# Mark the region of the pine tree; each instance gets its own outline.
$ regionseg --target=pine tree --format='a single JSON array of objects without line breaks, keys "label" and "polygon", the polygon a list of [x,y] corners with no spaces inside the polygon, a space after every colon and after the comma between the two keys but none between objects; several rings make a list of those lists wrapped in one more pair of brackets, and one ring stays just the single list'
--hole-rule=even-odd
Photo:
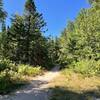
[{"label": "pine tree", "polygon": [[83,59],[92,59],[99,60],[100,58],[100,17],[99,19],[100,13],[100,6],[97,5],[100,4],[95,2],[91,7],[91,8],[81,10],[76,19],[74,22],[69,23],[67,27],[62,34],[60,38],[60,42],[61,50],[60,48],[61,53],[60,58],[62,61],[62,63],[69,63],[67,62],[72,63],[74,61],[79,61]]},{"label": "pine tree", "polygon": [[100,3],[100,0],[88,0],[90,4],[91,4],[95,3],[93,2]]},{"label": "pine tree", "polygon": [[[2,53],[6,50],[4,50],[4,46],[6,42],[5,40],[6,38],[6,27],[5,20],[7,16],[7,13],[4,11],[3,6],[3,2],[4,1],[0,0],[0,31],[1,29],[0,36],[0,60],[2,58],[4,53]],[[5,54],[6,56],[6,53]]]},{"label": "pine tree", "polygon": [[7,14],[5,10],[4,12],[3,6],[3,2],[4,1],[0,0],[0,23],[4,23],[4,21],[7,16]]},{"label": "pine tree", "polygon": [[[33,63],[36,65],[40,57],[39,57],[38,53],[40,52],[38,48],[42,49],[39,47],[40,43],[39,45],[39,40],[41,40],[42,36],[42,29],[46,24],[43,19],[42,14],[39,14],[37,11],[35,4],[33,0],[27,0],[25,6],[25,14],[24,12],[25,24],[26,28],[25,29],[27,37],[26,40],[26,58],[28,58],[27,61],[31,63],[35,62]],[[30,57],[31,55],[31,59]]]},{"label": "pine tree", "polygon": [[47,54],[44,52],[47,52],[46,43],[46,39],[42,34],[42,30],[43,28],[46,24],[43,19],[42,14],[40,14],[38,13],[35,5],[33,1],[31,0],[27,0],[25,6],[25,11],[23,15],[21,16],[17,15],[17,14],[11,19],[12,23],[11,24],[11,28],[9,30],[9,34],[8,36],[9,40],[8,38],[11,47],[10,47],[11,49],[9,55],[11,60],[13,60],[18,63],[26,63],[34,65],[45,65],[46,57],[47,59]]},{"label": "pine tree", "polygon": [[9,43],[10,41],[11,47],[12,55],[10,55],[10,59],[14,60],[18,62],[24,62],[24,58],[25,60],[24,55],[24,50],[25,44],[24,44],[26,40],[25,34],[25,30],[24,21],[23,17],[18,15],[17,13],[15,16],[13,16],[12,20],[11,18],[12,22],[11,27],[8,32],[9,32],[8,37]]}]

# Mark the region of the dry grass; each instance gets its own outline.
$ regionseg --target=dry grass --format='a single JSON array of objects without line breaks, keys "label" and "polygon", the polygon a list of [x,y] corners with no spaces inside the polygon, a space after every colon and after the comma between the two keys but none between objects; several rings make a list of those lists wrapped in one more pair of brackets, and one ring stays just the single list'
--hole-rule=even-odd
[{"label": "dry grass", "polygon": [[69,71],[66,73],[62,72],[64,73],[62,73],[49,84],[50,86],[53,90],[53,95],[51,100],[62,100],[59,98],[62,98],[64,100],[93,100],[93,98],[97,98],[99,97],[100,99],[100,77],[95,76],[91,77],[85,77],[80,74],[77,74],[73,72]]}]

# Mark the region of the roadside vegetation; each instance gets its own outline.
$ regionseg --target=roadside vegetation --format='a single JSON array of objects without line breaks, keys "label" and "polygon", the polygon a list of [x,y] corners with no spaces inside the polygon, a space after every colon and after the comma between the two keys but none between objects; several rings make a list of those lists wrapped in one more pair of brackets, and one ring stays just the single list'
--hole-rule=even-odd
[{"label": "roadside vegetation", "polygon": [[36,66],[36,67],[28,65],[24,65],[24,64],[22,65],[18,64],[20,65],[15,65],[15,64],[8,60],[0,60],[0,94],[5,94],[10,92],[15,89],[19,88],[19,87],[28,83],[29,83],[30,80],[26,77],[32,77],[34,76],[43,74],[43,71],[40,66]]},{"label": "roadside vegetation", "polygon": [[94,100],[99,98],[100,100],[100,1],[98,0],[91,0],[89,1],[91,5],[90,8],[84,9],[82,9],[76,18],[75,21],[69,21],[68,25],[67,26],[62,33],[59,39],[60,51],[59,61],[62,66],[62,70],[61,75],[53,81],[50,85],[52,90],[52,94],[50,100]]},{"label": "roadside vegetation", "polygon": [[50,89],[52,90],[52,95],[50,96],[50,100],[94,100],[100,98],[100,78],[99,76],[85,77],[81,74],[79,73],[75,73],[75,72],[71,70],[65,69],[66,70],[62,71],[60,75],[52,81],[49,85],[50,85]]}]

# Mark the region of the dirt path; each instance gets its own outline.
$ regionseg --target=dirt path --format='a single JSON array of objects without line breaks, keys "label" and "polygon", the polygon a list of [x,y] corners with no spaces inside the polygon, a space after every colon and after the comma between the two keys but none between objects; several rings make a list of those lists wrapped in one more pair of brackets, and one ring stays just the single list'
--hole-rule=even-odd
[{"label": "dirt path", "polygon": [[59,67],[57,67],[53,68],[50,72],[46,72],[43,76],[39,76],[35,78],[33,79],[35,80],[32,80],[31,84],[25,87],[24,88],[24,89],[18,91],[13,94],[9,95],[8,95],[4,97],[2,97],[1,95],[0,100],[48,100],[48,99],[50,92],[48,88],[49,88],[48,85],[49,82],[50,84],[50,81],[58,75],[59,75]]}]

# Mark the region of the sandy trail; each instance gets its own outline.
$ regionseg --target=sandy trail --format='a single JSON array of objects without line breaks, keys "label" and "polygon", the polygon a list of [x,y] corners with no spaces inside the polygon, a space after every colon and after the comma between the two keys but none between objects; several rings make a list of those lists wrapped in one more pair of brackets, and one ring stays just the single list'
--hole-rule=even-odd
[{"label": "sandy trail", "polygon": [[21,90],[17,91],[14,93],[10,95],[4,96],[0,96],[0,100],[50,100],[48,99],[49,97],[50,92],[48,88],[49,88],[48,85],[49,82],[50,84],[50,81],[54,78],[59,75],[59,67],[56,67],[54,68],[50,71],[45,73],[44,75],[36,77],[32,80],[31,84],[26,86]]}]

